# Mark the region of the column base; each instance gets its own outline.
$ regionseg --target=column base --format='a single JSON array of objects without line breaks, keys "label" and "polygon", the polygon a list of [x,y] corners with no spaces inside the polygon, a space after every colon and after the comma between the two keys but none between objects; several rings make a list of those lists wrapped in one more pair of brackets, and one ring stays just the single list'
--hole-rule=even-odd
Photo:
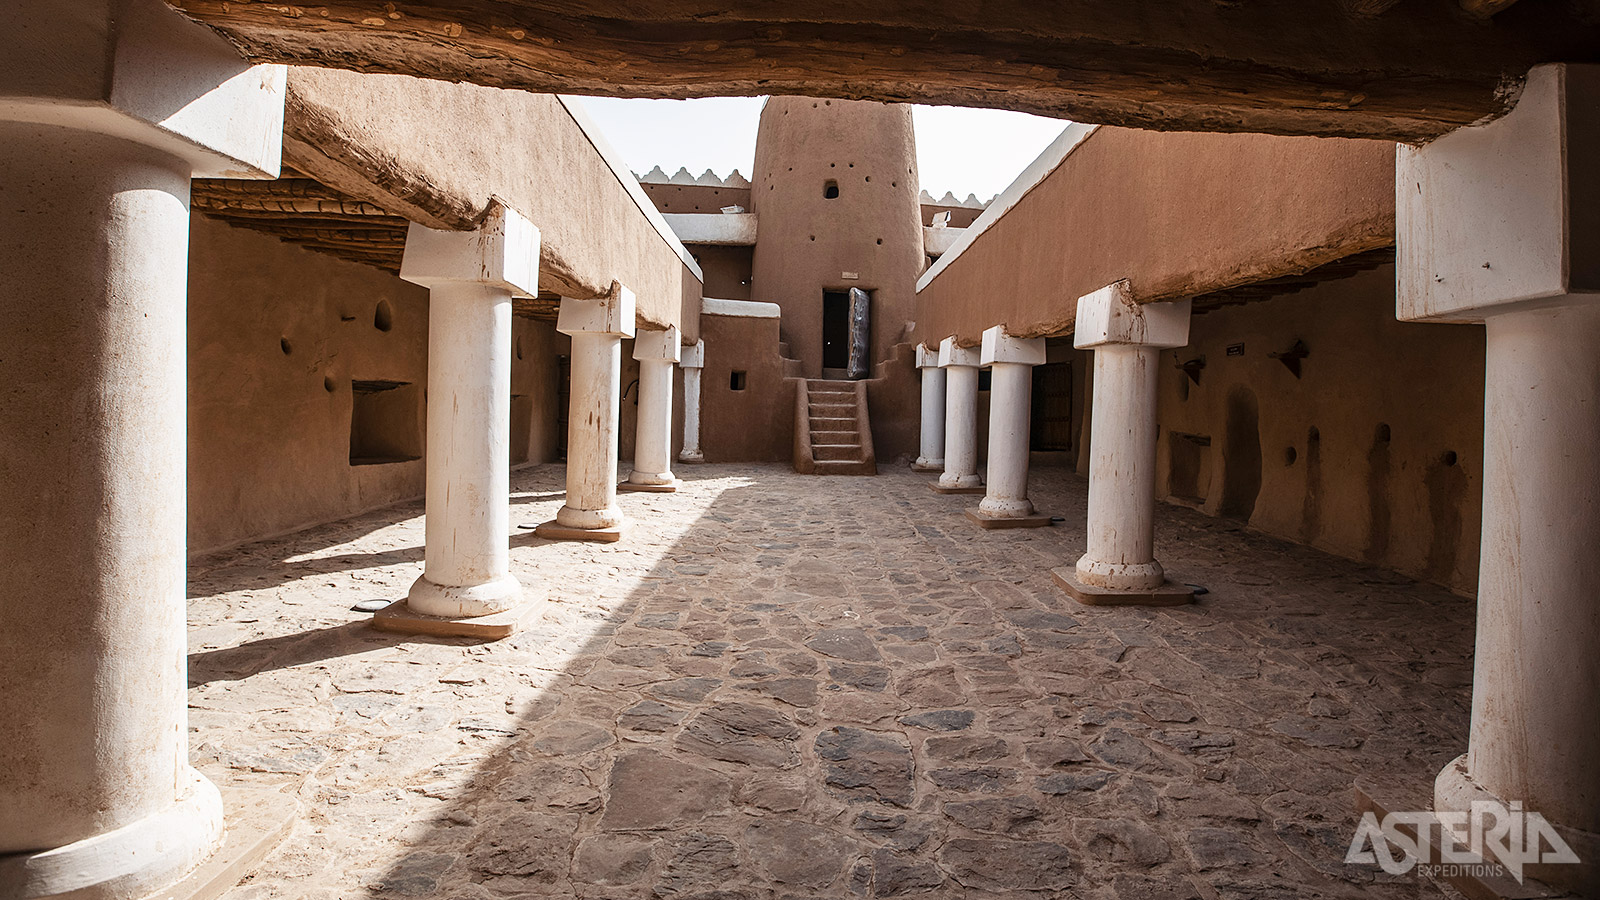
[{"label": "column base", "polygon": [[412,585],[404,602],[416,614],[433,618],[452,619],[480,618],[504,613],[523,605],[523,587],[516,577],[508,573],[485,583],[466,586],[441,585],[428,579],[426,571]]},{"label": "column base", "polygon": [[[1584,897],[1600,897],[1600,835],[1550,822],[1548,823],[1578,858],[1579,862],[1566,864],[1530,863],[1523,867],[1524,879],[1536,879],[1550,886],[1573,891]],[[1511,809],[1510,802],[1487,790],[1473,779],[1467,764],[1467,755],[1463,754],[1445,766],[1435,779],[1433,803],[1435,812],[1471,812],[1473,802],[1494,802],[1500,809]],[[1544,844],[1542,849],[1549,850],[1549,844]]]},{"label": "column base", "polygon": [[[1477,900],[1534,900],[1538,898],[1577,900],[1564,891],[1552,889],[1535,881],[1526,879],[1520,884],[1508,876],[1480,870],[1475,863],[1458,863],[1438,877],[1467,897]],[[1372,813],[1381,824],[1391,813],[1400,812],[1410,813],[1426,811],[1431,803],[1414,784],[1359,779],[1354,784],[1357,813]],[[1420,863],[1435,865],[1444,862],[1440,847],[1434,846]],[[1417,839],[1419,828],[1410,822],[1396,826],[1396,830],[1413,840]],[[1431,820],[1427,826],[1435,840],[1440,834],[1436,820]],[[1470,849],[1452,841],[1454,853],[1469,853]]]},{"label": "column base", "polygon": [[1051,570],[1052,579],[1063,590],[1080,603],[1093,606],[1175,606],[1193,603],[1194,589],[1186,585],[1169,580],[1152,589],[1115,589],[1086,585],[1078,580],[1076,568],[1071,566],[1062,566]]},{"label": "column base", "polygon": [[114,900],[152,895],[193,876],[223,843],[224,817],[222,798],[216,786],[197,771],[189,769],[190,780],[182,796],[171,806],[117,829],[50,850],[0,856],[0,895],[18,900],[64,896],[80,900]]},{"label": "column base", "polygon": [[945,493],[961,493],[972,492],[987,493],[983,478],[975,471],[958,474],[952,472],[947,468],[936,483],[936,490],[941,489]]},{"label": "column base", "polygon": [[683,451],[678,457],[678,462],[689,464],[702,464],[705,462],[703,453],[699,451]]},{"label": "column base", "polygon": [[682,483],[680,479],[674,478],[670,481],[662,483],[641,483],[630,481],[619,482],[618,491],[666,493],[672,493],[678,491]]},{"label": "column base", "polygon": [[251,873],[288,835],[299,818],[299,803],[293,796],[276,790],[256,788],[227,788],[222,791],[227,815],[227,832],[221,847],[181,881],[147,900],[213,900],[237,885],[240,880]]},{"label": "column base", "polygon": [[978,508],[967,508],[965,512],[966,517],[984,529],[1027,528],[1046,527],[1051,525],[1051,516],[1034,513],[1022,516],[997,516]]},{"label": "column base", "polygon": [[958,484],[949,486],[939,482],[929,484],[932,491],[942,494],[987,494],[987,488],[981,484],[965,485]]},{"label": "column base", "polygon": [[910,470],[920,472],[943,472],[945,467],[944,460],[940,459],[934,460],[927,460],[919,458],[910,464]]},{"label": "column base", "polygon": [[[626,523],[625,517],[616,504],[613,490],[607,508],[591,509],[576,508],[565,504],[557,511],[554,523],[562,528],[584,530],[599,530],[619,528]],[[572,493],[569,486],[569,499]]]},{"label": "column base", "polygon": [[426,615],[412,609],[407,600],[401,599],[374,613],[371,622],[372,627],[385,632],[413,635],[470,638],[482,640],[500,640],[517,633],[533,615],[537,603],[522,602],[508,609],[487,615],[470,617],[450,617]]},{"label": "column base", "polygon": [[534,532],[537,537],[549,540],[608,542],[620,541],[625,525],[619,524],[608,527],[581,528],[564,525],[555,520],[538,525]]}]

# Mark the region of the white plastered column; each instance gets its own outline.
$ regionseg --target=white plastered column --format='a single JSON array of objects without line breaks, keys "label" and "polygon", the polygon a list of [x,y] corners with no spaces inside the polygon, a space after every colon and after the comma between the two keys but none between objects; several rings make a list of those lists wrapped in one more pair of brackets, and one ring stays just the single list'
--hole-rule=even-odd
[{"label": "white plastered column", "polygon": [[1003,326],[994,326],[983,333],[979,362],[991,369],[988,465],[986,496],[977,509],[968,511],[968,515],[985,528],[1049,526],[1049,516],[1037,516],[1027,494],[1030,447],[1032,368],[1047,361],[1044,338],[1022,339],[1006,333]]},{"label": "white plastered column", "polygon": [[189,765],[186,690],[186,298],[191,177],[275,178],[279,165],[286,70],[279,66],[249,67],[223,40],[156,1],[105,5],[43,4],[28,11],[27,24],[8,38],[0,75],[0,309],[9,345],[0,362],[6,402],[0,404],[0,570],[6,585],[0,612],[0,897],[129,898],[167,889],[213,854],[223,835],[223,803],[217,788]]},{"label": "white plastered column", "polygon": [[1484,322],[1486,343],[1482,529],[1471,727],[1467,753],[1443,769],[1435,783],[1435,809],[1465,813],[1476,800],[1515,803],[1545,818],[1582,862],[1529,866],[1532,876],[1586,896],[1600,896],[1600,638],[1600,605],[1593,596],[1600,577],[1600,486],[1595,474],[1600,422],[1600,235],[1575,213],[1600,206],[1600,184],[1579,175],[1600,164],[1600,140],[1592,112],[1600,103],[1600,66],[1543,66],[1532,70],[1516,109],[1497,121],[1452,133],[1422,148],[1399,147],[1397,165],[1397,316],[1404,321]]},{"label": "white plastered column", "polygon": [[1094,362],[1086,551],[1072,570],[1052,570],[1057,582],[1079,601],[1094,605],[1164,605],[1191,601],[1193,591],[1169,581],[1154,554],[1154,493],[1157,428],[1157,376],[1159,351],[1188,344],[1190,300],[1140,305],[1125,282],[1117,282],[1079,299],[1074,334],[1075,348],[1094,350]]},{"label": "white plastered column", "polygon": [[681,463],[703,463],[704,457],[700,445],[701,378],[704,365],[704,343],[703,338],[691,346],[683,348],[679,365],[683,375],[684,408],[683,413],[683,445],[678,458]]},{"label": "white plastered column", "polygon": [[911,468],[917,471],[943,471],[945,462],[945,409],[946,371],[939,366],[939,348],[930,348],[924,343],[916,347],[916,365],[921,374],[920,453]]},{"label": "white plastered column", "polygon": [[943,474],[932,487],[939,493],[983,493],[983,482],[978,474],[977,443],[977,400],[980,359],[979,349],[960,347],[952,336],[941,341],[938,364],[946,374],[945,409],[945,454]]},{"label": "white plastered column", "polygon": [[[403,602],[377,615],[374,623],[388,630],[456,633],[501,638],[515,632],[516,617],[503,615],[522,606],[523,587],[509,569],[509,457],[513,296],[537,295],[540,231],[519,213],[494,200],[481,227],[471,232],[433,230],[415,223],[410,226],[400,277],[430,290],[426,472],[425,568]],[[450,625],[428,619],[453,620]]]},{"label": "white plastered column", "polygon": [[554,521],[540,525],[537,535],[552,539],[618,541],[625,519],[617,504],[618,432],[620,408],[621,340],[635,334],[635,298],[632,291],[615,281],[610,296],[592,299],[562,298],[556,330],[571,336],[570,401],[566,472],[567,496]]},{"label": "white plastered column", "polygon": [[681,354],[680,335],[675,325],[663,331],[641,331],[635,337],[633,358],[641,364],[637,412],[634,466],[624,487],[628,489],[662,492],[676,491],[679,481],[671,471],[673,419],[673,372]]}]

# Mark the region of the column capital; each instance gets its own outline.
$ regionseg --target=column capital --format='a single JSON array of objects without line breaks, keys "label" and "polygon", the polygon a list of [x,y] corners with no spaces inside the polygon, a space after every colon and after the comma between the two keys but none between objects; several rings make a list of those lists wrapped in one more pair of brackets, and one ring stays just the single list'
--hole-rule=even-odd
[{"label": "column capital", "polygon": [[1181,347],[1188,343],[1191,300],[1187,298],[1175,301],[1141,304],[1135,300],[1128,282],[1124,280],[1106,286],[1078,299],[1073,344],[1078,349],[1089,349],[1106,345],[1130,345],[1161,349]]},{"label": "column capital", "polygon": [[975,368],[981,366],[979,348],[958,347],[953,336],[943,339],[940,344],[938,359],[938,364],[941,368],[954,366]]},{"label": "column capital", "polygon": [[638,361],[664,361],[676,363],[680,360],[681,350],[679,332],[677,326],[669,326],[665,331],[643,330],[637,332],[634,345],[633,358]]},{"label": "column capital", "polygon": [[1043,365],[1046,360],[1046,347],[1044,338],[1018,338],[1006,332],[1005,326],[993,326],[983,332],[980,356],[981,365],[987,366],[997,363],[1014,363],[1030,365]]},{"label": "column capital", "polygon": [[162,150],[188,162],[194,178],[275,179],[280,172],[287,66],[249,64],[224,38],[157,0],[123,0],[115,3],[50,4],[30,11],[22,28],[12,27],[5,43],[5,65],[0,70],[0,120],[58,126],[120,137]]},{"label": "column capital", "polygon": [[939,345],[931,347],[925,342],[917,345],[916,350],[915,364],[917,368],[939,368]]},{"label": "column capital", "polygon": [[565,334],[605,334],[632,338],[635,334],[635,294],[619,282],[614,281],[608,296],[592,299],[562,298],[558,315],[557,330]]},{"label": "column capital", "polygon": [[473,231],[446,231],[431,229],[414,222],[409,227],[400,275],[403,280],[432,289],[447,283],[476,283],[500,287],[515,296],[536,297],[541,233],[529,220],[497,199],[492,199],[483,225]]},{"label": "column capital", "polygon": [[693,345],[682,347],[679,363],[680,368],[689,369],[701,369],[704,365],[704,339],[696,341]]},{"label": "column capital", "polygon": [[1600,146],[1592,112],[1600,103],[1600,65],[1546,64],[1531,69],[1516,105],[1507,115],[1485,124],[1458,129],[1423,147],[1398,147],[1396,163],[1396,312],[1398,320],[1476,322],[1511,309],[1594,301],[1577,295],[1600,293],[1600,229],[1593,228],[1591,211],[1600,203],[1600,182],[1586,175]]}]

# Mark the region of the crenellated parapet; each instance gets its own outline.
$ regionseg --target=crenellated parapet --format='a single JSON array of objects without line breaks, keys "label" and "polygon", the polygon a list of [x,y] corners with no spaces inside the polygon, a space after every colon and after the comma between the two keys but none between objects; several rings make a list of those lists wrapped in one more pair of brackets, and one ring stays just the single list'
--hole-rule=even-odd
[{"label": "crenellated parapet", "polygon": [[709,168],[698,177],[692,175],[685,166],[669,177],[659,165],[644,174],[635,176],[641,184],[660,184],[691,185],[709,187],[750,188],[751,182],[736,169],[732,170],[726,178],[718,176],[715,171]]}]

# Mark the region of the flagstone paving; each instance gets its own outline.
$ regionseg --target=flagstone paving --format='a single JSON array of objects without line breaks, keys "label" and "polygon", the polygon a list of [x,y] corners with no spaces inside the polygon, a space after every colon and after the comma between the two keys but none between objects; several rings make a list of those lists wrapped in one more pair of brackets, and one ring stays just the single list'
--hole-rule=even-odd
[{"label": "flagstone paving", "polygon": [[[421,569],[422,506],[409,504],[193,560],[190,586],[191,746],[196,764],[220,784],[276,788],[299,799],[302,815],[286,842],[225,898],[716,898],[1392,898],[1456,896],[1432,883],[1343,862],[1356,822],[1350,785],[1360,774],[1423,785],[1466,745],[1473,604],[1432,586],[1242,530],[1238,524],[1161,506],[1157,550],[1172,575],[1210,589],[1194,607],[1155,610],[1080,607],[1051,585],[1048,568],[1073,562],[1082,550],[1086,482],[1064,470],[1036,470],[1031,490],[1040,509],[1065,518],[1051,529],[983,531],[961,515],[977,498],[933,494],[926,476],[888,467],[876,478],[799,476],[780,466],[688,466],[682,493],[621,495],[632,526],[620,544],[551,543],[516,529],[511,564],[541,613],[530,630],[499,643],[404,638],[370,630],[354,602],[401,597]],[[562,468],[546,465],[513,473],[513,522],[530,526],[551,518],[561,501]]]}]

